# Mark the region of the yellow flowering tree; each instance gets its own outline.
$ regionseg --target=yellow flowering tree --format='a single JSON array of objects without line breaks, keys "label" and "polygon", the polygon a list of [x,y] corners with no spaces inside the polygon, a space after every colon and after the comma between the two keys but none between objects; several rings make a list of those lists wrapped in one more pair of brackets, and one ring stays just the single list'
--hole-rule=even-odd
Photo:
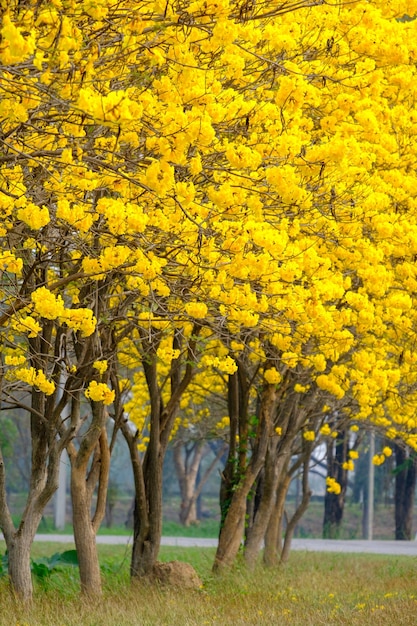
[{"label": "yellow flowering tree", "polygon": [[[53,239],[63,235],[58,226],[48,222],[49,230],[42,227],[37,231],[20,225],[18,247],[21,252],[21,263],[14,273],[9,267],[2,272],[1,287],[4,305],[1,317],[1,350],[2,406],[10,411],[18,409],[26,412],[31,441],[31,467],[27,502],[19,523],[15,526],[7,501],[5,465],[1,462],[0,521],[9,554],[9,574],[14,591],[26,601],[32,594],[30,566],[30,547],[46,506],[58,485],[59,460],[64,447],[68,450],[71,466],[71,479],[74,513],[74,531],[80,556],[80,571],[83,589],[89,591],[88,574],[84,575],[85,567],[95,571],[96,583],[99,576],[99,565],[88,549],[103,516],[109,468],[105,428],[107,418],[106,405],[113,403],[113,393],[107,385],[107,376],[102,366],[114,351],[112,334],[100,325],[107,287],[101,283],[100,295],[95,281],[81,280],[71,260],[74,251],[70,242],[57,247]],[[91,501],[97,481],[100,485],[94,517],[91,521]],[[111,317],[111,309],[108,305],[105,311],[107,318]],[[49,232],[55,227],[54,238]],[[5,236],[5,245],[10,244]],[[80,298],[85,306],[80,306]]]},{"label": "yellow flowering tree", "polygon": [[[143,468],[152,468],[170,437],[180,396],[189,382],[197,340],[183,332],[183,321],[209,329],[226,350],[220,359],[233,371],[242,345],[257,356],[263,374],[257,428],[250,430],[246,414],[247,388],[242,386],[242,423],[230,419],[231,433],[241,429],[239,447],[230,453],[241,458],[240,487],[234,491],[245,499],[263,466],[274,425],[274,404],[284,396],[283,373],[290,370],[293,382],[341,402],[348,395],[351,416],[372,422],[415,446],[415,393],[405,397],[403,384],[412,389],[415,382],[414,338],[417,235],[415,169],[416,22],[398,19],[416,12],[414,0],[361,1],[333,6],[309,0],[287,5],[277,2],[237,3],[226,0],[163,1],[103,0],[1,1],[0,73],[2,141],[0,161],[1,268],[4,273],[5,310],[1,318],[6,336],[17,334],[32,341],[34,357],[13,367],[12,377],[47,397],[53,366],[61,361],[59,343],[49,368],[44,367],[45,341],[41,342],[43,319],[81,335],[98,321],[100,339],[90,354],[91,368],[110,348],[135,329],[152,422]],[[172,397],[164,408],[157,364],[161,322],[170,324],[171,351],[182,338],[185,353],[179,369],[170,368]],[[104,407],[119,383],[113,371],[113,390],[106,390],[106,374],[83,369],[82,388],[92,402]],[[141,562],[132,571],[149,572],[157,554],[161,522],[156,522],[154,538],[148,542],[146,523],[135,533]],[[233,560],[241,540],[232,533],[216,557],[217,566]],[[227,524],[243,533],[244,506],[237,496]],[[160,494],[155,496],[152,520],[160,515]],[[156,469],[155,494],[160,490],[160,469]],[[142,314],[152,317],[149,325],[139,321]]]},{"label": "yellow flowering tree", "polygon": [[135,478],[134,539],[131,564],[131,575],[135,577],[151,575],[159,552],[162,529],[162,476],[165,454],[173,432],[181,400],[193,377],[198,353],[198,339],[201,327],[198,321],[173,328],[165,321],[147,320],[139,316],[134,327],[133,338],[126,339],[119,357],[125,367],[131,368],[133,381],[130,399],[125,403],[124,393],[117,394],[121,414],[127,414],[134,427],[132,431],[126,422],[122,425],[122,432],[128,444]]}]

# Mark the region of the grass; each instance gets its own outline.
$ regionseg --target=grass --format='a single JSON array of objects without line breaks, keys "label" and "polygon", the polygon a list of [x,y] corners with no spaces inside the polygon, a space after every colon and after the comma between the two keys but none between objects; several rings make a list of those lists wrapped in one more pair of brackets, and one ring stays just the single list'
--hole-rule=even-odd
[{"label": "grass", "polygon": [[[163,522],[163,535],[166,536],[182,537],[217,538],[219,531],[219,521],[214,519],[210,519],[199,522],[200,523],[186,527],[176,521],[167,520]],[[61,531],[54,528],[52,520],[47,519],[42,522],[37,531],[41,534],[72,534],[73,530],[72,525],[68,524]],[[123,525],[109,527],[103,526],[99,529],[99,535],[118,535],[129,536],[133,533],[132,529],[127,528]]]},{"label": "grass", "polygon": [[[311,553],[293,552],[287,566],[267,571],[260,567],[251,574],[238,564],[234,570],[221,577],[214,577],[211,572],[214,550],[195,548],[162,548],[161,560],[183,560],[191,563],[203,579],[203,587],[196,591],[169,589],[143,584],[130,585],[128,572],[130,555],[127,547],[99,545],[103,574],[104,597],[98,602],[88,603],[80,598],[77,571],[72,569],[52,574],[46,588],[37,587],[34,604],[27,612],[14,601],[8,592],[6,580],[0,580],[0,626],[167,626],[242,625],[339,626],[412,626],[416,624],[417,600],[417,560],[413,557]],[[48,556],[63,549],[61,544],[34,544],[33,557]]]}]

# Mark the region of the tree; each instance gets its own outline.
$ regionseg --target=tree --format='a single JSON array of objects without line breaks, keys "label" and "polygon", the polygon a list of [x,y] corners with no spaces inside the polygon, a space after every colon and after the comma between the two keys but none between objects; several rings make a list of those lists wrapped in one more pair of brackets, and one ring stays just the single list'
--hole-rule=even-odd
[{"label": "tree", "polygon": [[[4,218],[0,266],[7,271],[5,312],[0,319],[10,337],[14,327],[29,344],[31,363],[15,376],[45,394],[50,374],[62,376],[50,345],[69,327],[82,333],[95,315],[98,325],[87,351],[78,353],[77,376],[68,375],[59,409],[78,390],[97,403],[117,393],[120,373],[109,369],[112,390],[92,366],[103,355],[120,353],[123,338],[134,333],[138,360],[146,386],[151,428],[142,466],[137,462],[136,440],[123,425],[137,473],[137,510],[143,509],[146,520],[136,525],[133,572],[150,573],[157,554],[160,535],[161,466],[182,395],[189,385],[205,342],[212,339],[222,346],[221,360],[227,362],[231,432],[229,460],[223,487],[230,504],[224,512],[218,563],[232,563],[239,541],[232,528],[243,532],[246,500],[264,464],[274,424],[275,404],[298,391],[279,389],[288,369],[305,393],[340,400],[348,394],[350,415],[379,424],[389,433],[417,446],[413,426],[403,426],[415,412],[415,392],[405,404],[399,382],[402,375],[414,384],[413,333],[417,238],[413,168],[416,161],[413,118],[415,71],[413,44],[415,23],[396,19],[415,11],[410,3],[361,2],[330,6],[321,2],[236,4],[225,0],[197,0],[193,2],[156,2],[62,0],[59,6],[42,1],[15,2],[2,2],[1,83],[2,144],[0,205]],[[161,373],[158,351],[165,334],[174,353]],[[257,408],[253,424],[248,394],[252,377],[257,377]],[[34,391],[32,413],[43,424],[44,415]],[[103,426],[104,408],[93,405],[90,416]],[[53,302],[49,326],[41,320],[45,302]],[[95,444],[84,444],[93,455],[102,431],[97,428]],[[155,495],[143,491],[147,475]],[[232,462],[238,461],[239,474],[233,475]],[[51,429],[50,442],[56,442],[56,431]],[[71,434],[58,445],[70,445]],[[240,432],[239,447],[232,437]]]},{"label": "tree", "polygon": [[[9,575],[15,592],[26,600],[31,597],[32,591],[30,568],[30,548],[45,507],[57,487],[60,453],[79,432],[81,421],[73,415],[68,425],[63,418],[63,411],[71,396],[88,384],[90,367],[88,363],[91,353],[88,349],[95,334],[95,320],[91,308],[65,308],[63,298],[55,297],[52,290],[46,290],[46,263],[39,263],[39,252],[26,249],[24,262],[19,270],[20,280],[10,280],[10,275],[4,274],[3,291],[8,307],[2,317],[2,375],[3,379],[2,400],[4,407],[24,409],[28,416],[30,425],[32,456],[27,502],[19,526],[15,527],[7,504],[6,477],[2,457],[0,465],[0,522],[5,538],[9,556]],[[67,338],[86,349],[72,352],[66,345]],[[60,389],[61,376],[64,371],[66,381],[64,387]],[[73,370],[67,371],[68,366]]]},{"label": "tree", "polygon": [[342,521],[347,488],[348,484],[349,450],[349,434],[347,430],[336,432],[337,436],[334,440],[327,441],[327,478],[335,478],[340,488],[339,493],[326,491],[324,503],[323,538],[338,538]]},{"label": "tree", "polygon": [[395,539],[398,540],[409,540],[413,539],[413,531],[412,527],[413,521],[413,513],[415,497],[415,490],[417,478],[415,455],[401,444],[396,444],[394,448],[395,458],[395,471]]}]

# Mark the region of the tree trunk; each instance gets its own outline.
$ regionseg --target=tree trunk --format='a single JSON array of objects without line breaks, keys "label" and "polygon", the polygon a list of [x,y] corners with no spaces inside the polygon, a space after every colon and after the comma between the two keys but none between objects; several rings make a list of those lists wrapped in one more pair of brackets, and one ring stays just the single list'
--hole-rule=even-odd
[{"label": "tree trunk", "polygon": [[11,542],[7,542],[8,558],[8,574],[13,592],[22,602],[27,603],[32,599],[33,589],[31,570],[30,554],[33,537],[29,536],[27,532],[23,533],[18,531],[15,535]]},{"label": "tree trunk", "polygon": [[306,446],[307,448],[303,456],[302,495],[301,501],[298,505],[293,515],[287,525],[284,543],[281,555],[281,562],[283,563],[287,562],[289,556],[291,544],[295,529],[299,521],[307,509],[309,504],[312,492],[309,488],[309,467],[312,448],[310,446]]},{"label": "tree trunk", "polygon": [[75,543],[78,557],[81,588],[82,593],[92,597],[101,595],[101,577],[96,542],[96,534],[92,524],[90,507],[91,503],[87,492],[85,468],[72,467],[71,476],[71,491],[73,514],[73,526]]},{"label": "tree trunk", "polygon": [[245,545],[245,561],[250,568],[254,567],[261,549],[272,511],[273,503],[280,474],[284,465],[285,459],[283,455],[281,458],[276,459],[276,447],[271,440],[265,462],[263,482],[263,489],[259,504],[255,513],[254,521],[248,533]]},{"label": "tree trunk", "polygon": [[[264,564],[268,567],[274,567],[278,565],[280,560],[280,556],[282,552],[282,538],[285,504],[286,498],[291,481],[291,475],[287,472],[287,468],[285,467],[280,478],[277,488],[275,501],[267,529],[265,535]],[[289,459],[287,459],[287,467],[288,465]]]},{"label": "tree trunk", "polygon": [[[162,479],[164,459],[181,398],[193,377],[196,345],[201,326],[196,323],[186,352],[183,356],[172,360],[170,371],[171,387],[169,399],[165,407],[162,397],[162,391],[159,386],[156,354],[161,337],[157,329],[151,337],[147,333],[141,333],[141,361],[149,393],[150,409],[149,441],[141,469],[139,466],[140,460],[134,451],[132,443],[134,439],[125,430],[124,434],[128,441],[132,462],[134,466],[135,486],[134,533],[131,564],[131,578],[152,576],[157,561],[162,533]],[[181,348],[183,339],[182,329],[174,331],[173,342],[173,349],[182,352]]]},{"label": "tree trunk", "polygon": [[213,568],[213,572],[220,572],[225,569],[231,567],[237,555],[243,539],[246,509],[246,499],[254,481],[248,480],[235,491],[226,515],[225,520],[220,532],[218,545]]},{"label": "tree trunk", "polygon": [[143,513],[138,508],[136,500],[134,514],[134,538],[132,551],[131,568],[131,577],[140,577],[152,575],[158,557],[162,532],[162,468],[163,458],[157,453],[156,458],[148,456],[144,464],[143,471],[145,490],[146,505],[145,520],[145,525],[143,525],[144,519]]},{"label": "tree trunk", "polygon": [[180,442],[174,446],[174,463],[180,488],[181,498],[180,512],[179,514],[180,522],[186,527],[197,522],[196,491],[198,471],[204,454],[205,442],[193,442],[191,449],[187,449],[187,445]]},{"label": "tree trunk", "polygon": [[395,449],[396,466],[395,475],[395,540],[411,540],[413,536],[412,530],[413,514],[415,495],[415,491],[417,475],[415,457],[405,448],[396,444]]},{"label": "tree trunk", "polygon": [[135,489],[135,495],[133,509],[133,521],[134,537],[131,560],[130,573],[132,579],[143,575],[141,564],[144,547],[145,542],[148,536],[149,526],[149,514],[146,496],[146,488],[142,463],[139,454],[137,444],[138,432],[133,433],[128,425],[125,421],[121,426],[122,433],[128,445],[132,466]]},{"label": "tree trunk", "polygon": [[332,440],[327,443],[327,476],[335,478],[342,488],[340,494],[331,493],[326,491],[324,505],[323,534],[323,538],[335,539],[339,537],[343,516],[347,484],[347,470],[343,469],[343,464],[348,460],[348,433],[345,431],[339,433],[335,441]]},{"label": "tree trunk", "polygon": [[37,453],[32,452],[31,479],[25,508],[22,515],[19,527],[15,528],[7,501],[6,478],[3,456],[0,449],[0,526],[3,532],[8,554],[8,575],[12,591],[22,602],[27,603],[31,600],[33,592],[30,558],[31,547],[45,507],[58,487],[60,444],[56,440],[43,456],[39,451],[41,447],[37,445],[38,441],[38,434],[33,427],[32,432],[32,444]]},{"label": "tree trunk", "polygon": [[[84,595],[91,597],[100,596],[102,592],[100,567],[96,542],[96,534],[105,515],[107,489],[110,465],[110,454],[107,442],[107,435],[104,427],[100,431],[99,439],[96,444],[94,454],[89,472],[87,467],[92,453],[87,453],[81,448],[77,453],[71,445],[68,450],[71,466],[71,489],[74,537],[78,558],[81,590]],[[97,499],[93,518],[91,515],[92,496],[97,485]],[[102,411],[104,407],[99,407],[97,411]]]},{"label": "tree trunk", "polygon": [[219,572],[225,569],[231,567],[238,553],[243,537],[246,513],[246,500],[264,464],[272,429],[272,410],[276,394],[274,385],[267,384],[264,389],[260,401],[259,416],[252,454],[249,462],[243,474],[232,493],[230,503],[225,513],[224,521],[221,528],[218,546],[212,571]]}]

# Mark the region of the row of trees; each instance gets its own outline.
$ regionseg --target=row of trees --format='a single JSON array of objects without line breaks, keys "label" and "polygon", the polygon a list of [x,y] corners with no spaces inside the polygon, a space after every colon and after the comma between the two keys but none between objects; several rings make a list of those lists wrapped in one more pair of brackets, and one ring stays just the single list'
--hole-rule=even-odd
[{"label": "row of trees", "polygon": [[[309,501],[308,472],[304,471],[303,498],[282,542],[283,503],[293,473],[307,466],[315,445],[351,427],[379,428],[390,438],[415,448],[415,316],[417,235],[415,169],[415,22],[403,18],[416,12],[413,2],[269,2],[86,0],[10,0],[0,3],[2,20],[0,49],[1,129],[0,177],[1,243],[1,408],[27,411],[32,459],[27,504],[19,524],[15,526],[7,502],[7,476],[0,458],[0,521],[9,554],[9,573],[13,589],[25,599],[31,598],[30,547],[45,506],[57,488],[60,455],[65,448],[70,458],[75,540],[79,556],[82,591],[93,596],[101,591],[95,536],[104,515],[111,454],[119,432],[127,441],[132,463],[136,501],[131,576],[150,576],[157,558],[161,536],[163,460],[169,443],[179,428],[204,422],[220,396],[227,405],[228,454],[220,493],[222,522],[214,569],[219,572],[233,564],[245,533],[245,560],[253,566],[264,540],[267,564],[287,556],[292,530]],[[328,476],[328,491],[338,493],[341,487],[335,475]],[[93,493],[98,497],[91,515]]]}]

